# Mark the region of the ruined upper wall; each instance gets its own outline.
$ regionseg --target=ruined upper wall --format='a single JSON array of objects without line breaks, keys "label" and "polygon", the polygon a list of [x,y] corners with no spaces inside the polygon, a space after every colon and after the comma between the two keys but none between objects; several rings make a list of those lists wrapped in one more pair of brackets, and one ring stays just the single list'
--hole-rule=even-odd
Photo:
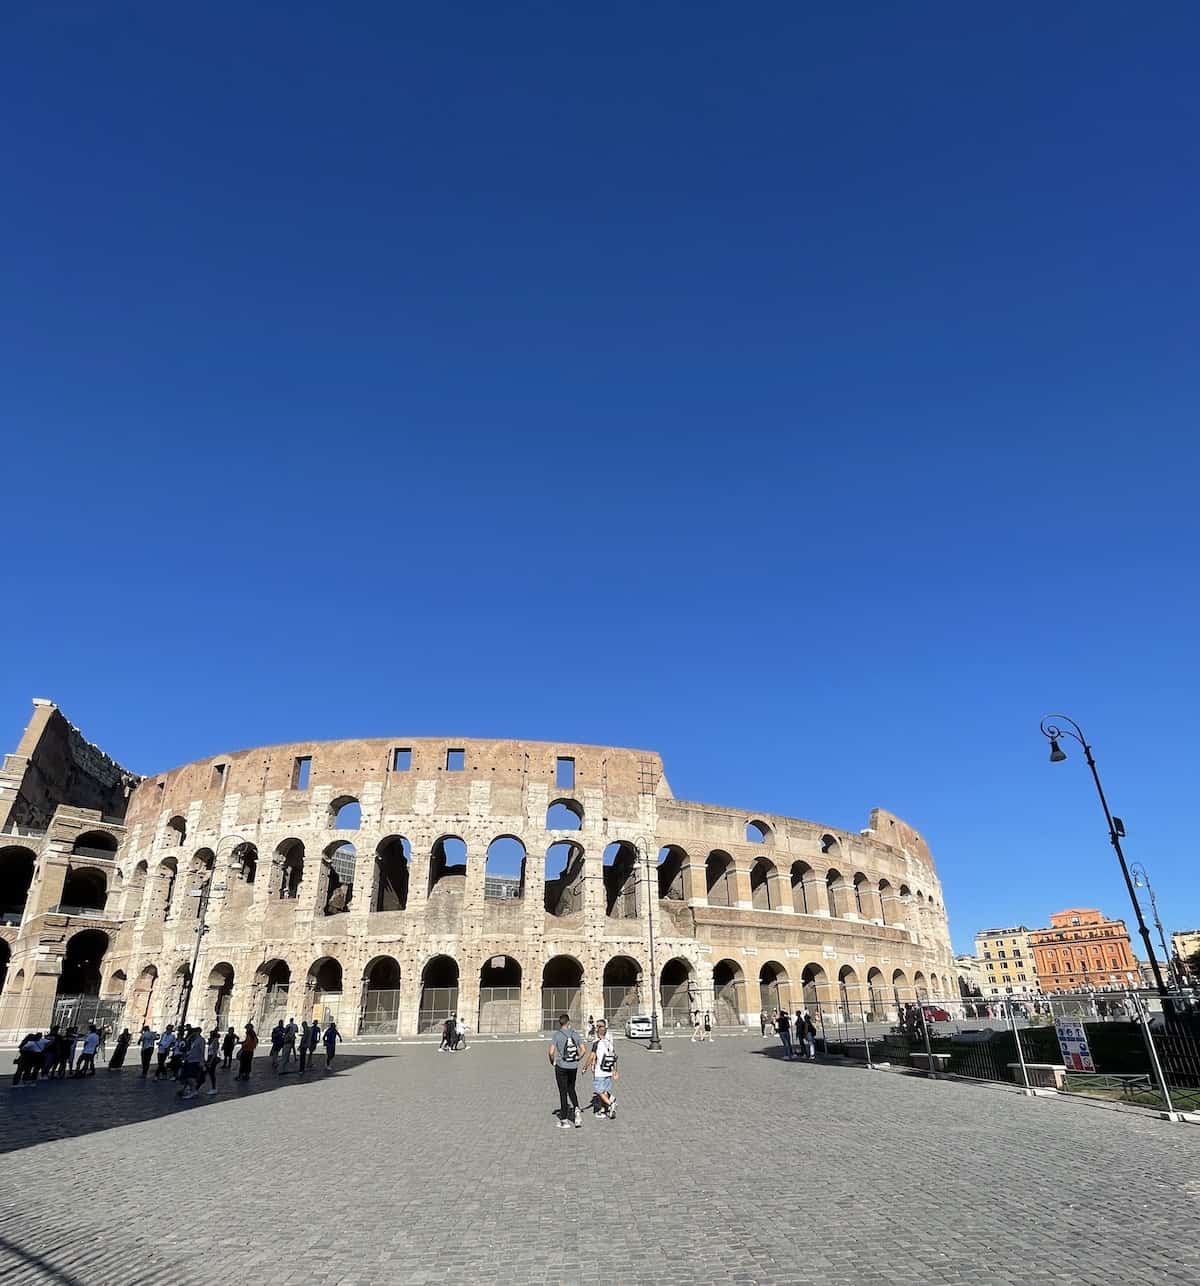
[{"label": "ruined upper wall", "polygon": [[120,819],[125,813],[129,795],[140,779],[91,743],[67,720],[52,702],[35,698],[33,714],[14,753],[5,757],[0,798],[0,826],[14,825],[45,830],[59,805],[98,811],[105,816]]}]

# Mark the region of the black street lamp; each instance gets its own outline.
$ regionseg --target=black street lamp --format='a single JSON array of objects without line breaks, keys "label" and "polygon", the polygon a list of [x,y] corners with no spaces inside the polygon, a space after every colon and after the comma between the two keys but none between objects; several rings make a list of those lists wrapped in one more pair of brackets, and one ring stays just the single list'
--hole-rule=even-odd
[{"label": "black street lamp", "polygon": [[[228,839],[236,839],[240,845],[245,842],[240,834],[220,837],[215,848],[212,872],[198,889],[190,891],[190,896],[198,897],[196,940],[190,967],[186,976],[177,1025],[182,1028],[186,1020],[194,988],[195,977],[204,936],[210,930],[206,918],[212,892],[224,892],[227,886],[223,883],[214,885],[218,867],[221,845]],[[235,870],[242,870],[245,858],[235,861]]]},{"label": "black street lamp", "polygon": [[1070,737],[1078,742],[1084,751],[1086,761],[1091,771],[1109,829],[1109,838],[1117,856],[1135,914],[1139,934],[1143,940],[1159,994],[1165,998],[1170,994],[1162,976],[1149,929],[1145,921],[1120,841],[1126,833],[1121,819],[1113,816],[1108,806],[1091,749],[1077,723],[1066,715],[1054,714],[1042,718],[1040,725],[1041,732],[1050,742],[1050,763],[1064,762],[1068,757],[1060,743],[1062,738]]},{"label": "black street lamp", "polygon": [[1163,926],[1157,908],[1156,896],[1147,871],[1143,863],[1138,862],[1131,865],[1131,873],[1135,886],[1146,888],[1150,899],[1153,919],[1157,930],[1171,984],[1178,990],[1181,985],[1176,973],[1172,953],[1168,947]]}]

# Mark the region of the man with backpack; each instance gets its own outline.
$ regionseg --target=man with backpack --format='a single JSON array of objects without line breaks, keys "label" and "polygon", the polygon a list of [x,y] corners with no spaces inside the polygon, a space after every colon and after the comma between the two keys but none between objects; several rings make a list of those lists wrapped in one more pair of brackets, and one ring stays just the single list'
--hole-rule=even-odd
[{"label": "man with backpack", "polygon": [[554,1033],[548,1049],[548,1058],[554,1069],[556,1082],[560,1098],[559,1128],[582,1128],[582,1115],[576,1091],[576,1081],[582,1050],[582,1037],[573,1027],[568,1013],[560,1013],[558,1020],[558,1030]]},{"label": "man with backpack", "polygon": [[596,1024],[596,1036],[584,1064],[584,1071],[593,1070],[593,1103],[598,1105],[598,1115],[610,1120],[616,1120],[616,1101],[613,1092],[613,1084],[618,1077],[617,1058],[612,1038],[608,1033],[606,1021],[600,1018]]}]

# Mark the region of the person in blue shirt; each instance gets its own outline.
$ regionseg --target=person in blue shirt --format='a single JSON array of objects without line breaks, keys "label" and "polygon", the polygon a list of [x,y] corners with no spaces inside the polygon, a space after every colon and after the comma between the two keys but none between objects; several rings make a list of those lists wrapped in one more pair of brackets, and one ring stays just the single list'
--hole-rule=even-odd
[{"label": "person in blue shirt", "polygon": [[336,1026],[336,1022],[331,1020],[325,1030],[323,1038],[325,1047],[326,1063],[326,1072],[331,1072],[336,1046],[336,1042],[342,1039],[341,1035]]}]

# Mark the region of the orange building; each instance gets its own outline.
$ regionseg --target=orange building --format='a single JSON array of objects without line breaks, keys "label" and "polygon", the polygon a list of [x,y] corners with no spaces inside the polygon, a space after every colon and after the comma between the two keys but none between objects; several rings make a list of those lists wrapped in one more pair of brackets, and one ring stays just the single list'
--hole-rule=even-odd
[{"label": "orange building", "polygon": [[1047,993],[1093,987],[1098,989],[1136,987],[1140,985],[1139,968],[1124,921],[1108,919],[1097,909],[1069,909],[1050,916],[1050,927],[1029,932],[1029,941],[1041,990]]}]

